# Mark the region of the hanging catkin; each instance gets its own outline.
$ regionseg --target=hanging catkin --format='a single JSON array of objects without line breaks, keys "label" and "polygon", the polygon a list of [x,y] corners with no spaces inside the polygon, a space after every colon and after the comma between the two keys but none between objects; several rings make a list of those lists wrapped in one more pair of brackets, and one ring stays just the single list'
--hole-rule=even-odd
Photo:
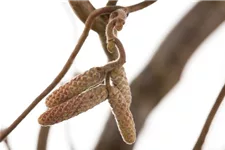
[{"label": "hanging catkin", "polygon": [[120,91],[115,87],[109,87],[109,102],[112,108],[112,111],[117,122],[117,125],[123,139],[127,144],[131,144],[135,142],[136,138],[136,134],[135,125],[132,114],[129,108],[129,104],[128,104]]},{"label": "hanging catkin", "polygon": [[52,125],[56,123],[58,123],[71,118],[80,114],[81,113],[86,111],[92,108],[98,104],[104,101],[108,96],[108,92],[105,85],[100,85],[96,87],[95,87],[84,92],[74,97],[69,100],[54,107],[49,109],[44,113],[40,116],[38,120],[39,124],[44,125]]},{"label": "hanging catkin", "polygon": [[[119,9],[110,14],[109,22],[106,27],[107,46],[108,51],[111,53],[116,53],[113,55],[119,55],[117,48],[115,45],[114,40],[116,37],[116,33],[123,28],[123,26],[127,17],[127,13],[126,11],[122,9]],[[123,95],[130,107],[132,97],[128,81],[126,75],[124,67],[116,67],[111,71],[110,76],[113,83],[120,91]]]},{"label": "hanging catkin", "polygon": [[131,94],[131,93],[128,81],[126,75],[126,73],[124,67],[119,67],[121,68],[115,68],[110,74],[111,79],[113,83],[120,91],[124,97],[126,101],[129,105],[130,107],[132,97]]},{"label": "hanging catkin", "polygon": [[77,76],[69,82],[55,90],[52,94],[47,97],[46,102],[46,106],[50,108],[51,108],[62,103],[79,94],[90,87],[102,82],[105,76],[105,72],[104,68],[100,67],[95,67]]}]

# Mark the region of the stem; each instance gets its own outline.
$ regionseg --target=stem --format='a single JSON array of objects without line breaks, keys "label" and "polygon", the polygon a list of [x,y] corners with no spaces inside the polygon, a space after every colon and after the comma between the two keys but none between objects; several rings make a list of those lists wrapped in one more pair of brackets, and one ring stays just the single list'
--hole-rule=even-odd
[{"label": "stem", "polygon": [[217,98],[217,99],[214,104],[208,116],[203,128],[199,137],[193,149],[194,150],[200,150],[202,146],[203,145],[207,134],[209,130],[209,129],[214,117],[215,117],[216,112],[218,111],[219,107],[221,104],[224,98],[225,94],[225,85],[224,85],[220,92],[218,97]]},{"label": "stem", "polygon": [[107,43],[111,40],[112,40],[117,37],[114,35],[114,27],[117,20],[115,19],[114,19],[112,20],[108,23],[106,27],[106,31]]},{"label": "stem", "polygon": [[145,2],[141,2],[137,4],[130,6],[126,7],[128,10],[128,12],[134,12],[142,9],[146,7],[147,7],[157,1],[155,0],[152,1],[148,0],[143,1]]},{"label": "stem", "polygon": [[50,128],[50,126],[46,127],[42,126],[41,125],[39,134],[38,139],[37,150],[46,150],[48,137]]},{"label": "stem", "polygon": [[118,49],[119,53],[119,55],[117,59],[113,61],[110,62],[104,66],[106,72],[112,71],[114,68],[121,66],[126,62],[126,56],[124,48],[122,44],[118,38],[114,38],[116,39],[113,39]]},{"label": "stem", "polygon": [[107,6],[115,6],[117,4],[118,0],[109,0],[106,5]]},{"label": "stem", "polygon": [[[121,30],[124,24],[128,14],[126,8],[124,9],[118,9],[111,13],[110,15],[109,22],[106,27],[106,35],[108,44],[107,43],[108,49],[108,51],[113,52],[112,49],[116,50],[118,47],[119,55],[116,60],[110,62],[106,65],[104,67],[106,71],[107,72],[112,70],[116,67],[122,66],[126,61],[126,57],[124,48],[122,44],[118,38],[114,35],[114,30]],[[114,44],[116,44],[117,48],[116,49]],[[110,43],[111,46],[109,46]]]},{"label": "stem", "polygon": [[[76,0],[75,1],[73,0],[69,0],[69,3],[73,11],[80,20],[84,23],[85,23],[88,17],[95,9],[93,5],[92,5],[90,1],[78,0],[80,1]],[[93,30],[96,32],[104,32],[104,29],[107,23],[105,22],[105,18],[102,16],[106,16],[104,15],[101,16],[96,18],[91,28]]]},{"label": "stem", "polygon": [[11,150],[11,147],[8,141],[8,139],[5,139],[4,141],[7,148],[7,150]]},{"label": "stem", "polygon": [[107,73],[105,81],[106,81],[106,86],[109,93],[110,86],[111,88],[110,83],[110,77],[109,73]]},{"label": "stem", "polygon": [[87,37],[95,18],[100,15],[105,13],[109,13],[117,9],[117,7],[103,7],[92,12],[87,19],[85,23],[85,27],[81,36],[75,48],[68,59],[66,63],[60,72],[48,87],[31,103],[17,119],[7,128],[0,134],[0,142],[4,140],[4,138],[14,130],[17,126],[30,112],[50,91],[57,85],[67,72],[71,66],[74,60],[83,44]]}]

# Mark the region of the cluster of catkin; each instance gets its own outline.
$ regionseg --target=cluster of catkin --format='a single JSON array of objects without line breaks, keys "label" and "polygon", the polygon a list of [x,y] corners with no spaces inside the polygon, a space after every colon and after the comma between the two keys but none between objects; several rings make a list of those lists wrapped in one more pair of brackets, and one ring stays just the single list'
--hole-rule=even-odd
[{"label": "cluster of catkin", "polygon": [[[125,22],[127,15],[126,10],[122,9],[118,9],[110,14],[109,22],[106,28],[107,44],[108,51],[112,53],[117,53],[118,58],[101,67],[95,67],[90,69],[82,74],[79,75],[67,83],[63,85],[51,93],[46,99],[46,103],[45,103],[48,108],[48,110],[41,115],[38,120],[39,124],[44,125],[52,125],[63,121],[69,119],[82,113],[92,108],[107,99],[111,106],[113,115],[114,115],[120,132],[123,139],[127,144],[131,144],[135,142],[136,138],[136,133],[135,126],[132,114],[130,110],[131,100],[131,94],[125,71],[122,65],[125,63],[125,53],[121,42],[116,36],[116,32],[121,30]],[[110,84],[110,80],[111,81],[113,85]]]}]

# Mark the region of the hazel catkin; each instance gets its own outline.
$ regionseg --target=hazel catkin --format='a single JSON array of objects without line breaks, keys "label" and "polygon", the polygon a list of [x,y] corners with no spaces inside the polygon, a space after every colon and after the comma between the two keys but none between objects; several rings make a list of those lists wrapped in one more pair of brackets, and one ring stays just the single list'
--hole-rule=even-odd
[{"label": "hazel catkin", "polygon": [[45,103],[47,107],[51,108],[62,103],[79,94],[90,87],[95,85],[103,81],[105,74],[104,68],[100,67],[94,67],[90,69],[82,74],[81,74],[77,76],[73,79],[65,84],[66,85],[61,86],[57,89],[51,94],[46,98],[46,102]]},{"label": "hazel catkin", "polygon": [[121,68],[115,68],[115,69],[111,71],[110,76],[114,86],[116,86],[120,91],[124,97],[126,101],[129,105],[130,107],[132,97],[131,94],[130,87],[127,79],[126,74],[124,67],[119,67]]},{"label": "hazel catkin", "polygon": [[125,143],[129,144],[133,144],[135,142],[136,138],[136,132],[135,125],[132,114],[129,108],[129,104],[125,101],[125,99],[122,94],[117,87],[110,87],[109,94],[109,102],[112,108],[112,111],[116,120],[118,128],[123,139]]},{"label": "hazel catkin", "polygon": [[39,124],[44,125],[52,125],[56,123],[58,123],[71,118],[80,114],[81,113],[86,111],[92,108],[98,104],[104,101],[108,96],[108,92],[105,85],[100,85],[98,86],[83,92],[77,96],[74,97],[69,100],[54,107],[49,109],[40,116],[38,120]]}]

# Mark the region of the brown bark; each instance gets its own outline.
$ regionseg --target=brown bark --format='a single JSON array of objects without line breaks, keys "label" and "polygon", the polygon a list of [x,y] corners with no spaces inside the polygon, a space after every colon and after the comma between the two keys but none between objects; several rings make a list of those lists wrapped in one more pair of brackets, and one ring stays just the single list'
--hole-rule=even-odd
[{"label": "brown bark", "polygon": [[[151,111],[170,90],[176,85],[179,80],[184,67],[190,57],[197,48],[208,36],[211,33],[225,20],[225,2],[218,2],[201,2],[197,3],[191,11],[186,15],[183,18],[178,24],[170,33],[158,49],[156,53],[153,58],[141,74],[133,81],[131,85],[131,89],[133,100],[131,107],[131,110],[133,114],[136,125],[137,135],[144,124],[146,119]],[[116,124],[112,115],[111,115],[107,123],[100,139],[95,149],[98,150],[131,150],[133,146],[126,145],[122,140],[117,129]]]},{"label": "brown bark", "polygon": [[37,146],[37,150],[46,150],[48,137],[50,128],[49,126],[47,127],[45,127],[41,126],[40,129],[39,133]]},{"label": "brown bark", "polygon": [[[82,1],[84,0],[78,1],[80,0],[72,1],[70,0],[69,2],[71,6],[71,7],[80,20],[84,23],[85,23],[86,19],[87,19],[91,12],[95,10],[94,6],[89,2],[91,1]],[[106,24],[107,24],[106,20],[104,20],[104,17],[97,17],[92,26],[92,30],[93,30],[99,33],[101,32],[101,33],[105,31]]]},{"label": "brown bark", "polygon": [[115,6],[117,4],[118,0],[109,0],[106,5],[107,6]]}]

